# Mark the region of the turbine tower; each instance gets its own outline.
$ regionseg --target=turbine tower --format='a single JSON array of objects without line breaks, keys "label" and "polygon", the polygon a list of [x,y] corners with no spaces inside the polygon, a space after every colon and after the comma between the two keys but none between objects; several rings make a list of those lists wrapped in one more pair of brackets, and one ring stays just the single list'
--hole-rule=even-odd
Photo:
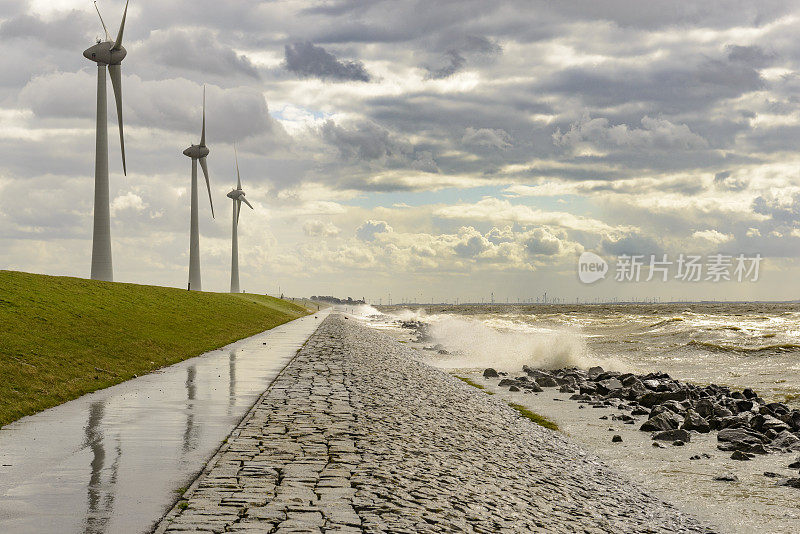
[{"label": "turbine tower", "polygon": [[191,189],[191,210],[190,233],[190,257],[188,290],[202,291],[200,267],[199,242],[198,207],[197,165],[199,161],[205,177],[211,207],[212,217],[214,219],[214,212],[211,194],[207,162],[206,158],[210,152],[206,145],[205,108],[205,88],[204,86],[203,98],[202,127],[200,145],[191,145],[182,153],[192,159]]},{"label": "turbine tower", "polygon": [[230,191],[227,195],[233,202],[232,240],[231,278],[231,293],[240,293],[238,257],[238,225],[241,203],[243,202],[253,209],[253,207],[245,197],[245,193],[242,189],[238,163],[238,154],[235,152],[237,179],[237,188]]},{"label": "turbine tower", "polygon": [[122,41],[128,6],[127,1],[116,40],[112,41],[101,15],[100,17],[106,37],[105,41],[99,39],[95,45],[84,51],[84,57],[98,64],[97,91],[96,142],[93,237],[91,272],[91,279],[109,281],[113,281],[113,274],[110,227],[107,112],[106,71],[110,73],[116,104],[123,168],[123,173],[127,175],[126,170],[122,108],[121,63],[128,51],[122,46]]}]

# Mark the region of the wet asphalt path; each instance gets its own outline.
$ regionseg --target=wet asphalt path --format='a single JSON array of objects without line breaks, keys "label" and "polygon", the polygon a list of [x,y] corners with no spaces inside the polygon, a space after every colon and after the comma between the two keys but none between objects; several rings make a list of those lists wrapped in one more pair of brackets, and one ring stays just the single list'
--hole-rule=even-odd
[{"label": "wet asphalt path", "polygon": [[175,501],[179,490],[189,484],[248,410],[328,313],[321,312],[287,324],[145,376],[88,395],[0,428],[0,533],[125,533],[148,532]]}]

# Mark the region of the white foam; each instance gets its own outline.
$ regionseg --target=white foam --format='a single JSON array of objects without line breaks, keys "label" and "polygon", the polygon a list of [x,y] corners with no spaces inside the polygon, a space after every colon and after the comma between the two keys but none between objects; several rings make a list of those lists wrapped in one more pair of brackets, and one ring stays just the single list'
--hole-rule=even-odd
[{"label": "white foam", "polygon": [[570,367],[588,368],[594,365],[601,365],[607,369],[621,370],[626,366],[616,359],[596,357],[589,352],[583,335],[578,329],[563,327],[543,328],[517,323],[502,328],[494,327],[483,320],[446,315],[427,316],[433,342],[444,346],[452,354],[432,356],[430,363],[443,368],[480,368],[491,367],[512,372],[519,372],[524,364],[535,368],[552,369]]}]

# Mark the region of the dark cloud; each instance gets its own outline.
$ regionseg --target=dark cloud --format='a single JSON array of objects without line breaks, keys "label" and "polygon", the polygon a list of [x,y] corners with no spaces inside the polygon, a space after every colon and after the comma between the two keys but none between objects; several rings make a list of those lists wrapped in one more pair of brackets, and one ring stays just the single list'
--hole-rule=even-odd
[{"label": "dark cloud", "polygon": [[[5,20],[0,26],[0,40],[20,39],[25,40],[36,40],[51,46],[67,48],[85,48],[92,44],[88,36],[95,29],[91,15],[84,11],[73,10],[60,13],[56,17],[47,21],[42,20],[39,16],[26,13],[21,13]],[[104,37],[102,33],[98,33],[97,37]]]},{"label": "dark cloud", "polygon": [[728,59],[733,62],[738,62],[756,68],[761,68],[769,65],[776,59],[775,55],[766,53],[760,46],[753,46],[729,45],[725,47],[728,54]]},{"label": "dark cloud", "polygon": [[569,68],[545,79],[541,85],[541,89],[579,98],[585,105],[592,107],[607,107],[638,103],[654,105],[664,113],[671,113],[700,110],[721,100],[734,98],[764,87],[764,82],[757,70],[746,64],[714,59],[707,59],[691,65],[684,62],[675,64],[665,63],[642,66],[638,68],[601,69],[593,68]]},{"label": "dark cloud", "polygon": [[[467,65],[467,56],[475,59],[481,57],[485,58],[498,55],[502,52],[502,47],[496,43],[483,36],[468,35],[463,38],[459,47],[453,47],[446,50],[438,62],[439,66],[426,66],[427,74],[428,79],[441,79],[449,77],[458,72],[462,71]],[[451,44],[450,39],[446,40]]]},{"label": "dark cloud", "polygon": [[285,46],[285,65],[288,70],[302,77],[314,77],[326,80],[370,82],[371,77],[365,68],[362,62],[354,60],[340,60],[322,47],[309,42],[290,44]]},{"label": "dark cloud", "polygon": [[437,68],[427,67],[429,79],[440,79],[449,77],[463,69],[466,64],[466,60],[457,50],[451,49],[446,52],[445,55],[446,65]]},{"label": "dark cloud", "polygon": [[136,50],[137,55],[148,56],[154,63],[170,67],[170,71],[194,71],[205,76],[210,74],[220,76],[243,75],[258,79],[259,72],[248,57],[219,42],[215,34],[202,26],[193,28],[177,28],[152,32],[144,46]]},{"label": "dark cloud", "polygon": [[361,122],[348,128],[337,125],[334,121],[328,120],[321,126],[321,134],[323,139],[337,148],[342,157],[351,159],[374,160],[395,154],[398,150],[398,145],[391,139],[389,131],[372,122]]}]

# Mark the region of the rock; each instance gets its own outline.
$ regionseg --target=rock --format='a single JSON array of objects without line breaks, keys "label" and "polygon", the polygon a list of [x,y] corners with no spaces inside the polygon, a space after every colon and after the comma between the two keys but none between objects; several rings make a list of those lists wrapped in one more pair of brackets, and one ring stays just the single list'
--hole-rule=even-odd
[{"label": "rock", "polygon": [[752,444],[762,444],[766,439],[760,434],[751,430],[743,428],[726,428],[717,433],[717,440],[721,442],[742,442]]},{"label": "rock", "polygon": [[750,388],[746,388],[742,391],[743,395],[746,399],[753,399],[757,397],[757,394]]},{"label": "rock", "polygon": [[541,392],[544,390],[535,382],[525,382],[527,383],[523,383],[521,387],[523,387],[526,391],[527,392]]},{"label": "rock", "polygon": [[640,428],[641,431],[661,431],[677,429],[681,422],[681,417],[671,412],[665,412],[648,419]]},{"label": "rock", "polygon": [[753,454],[747,453],[740,451],[736,450],[738,451],[734,451],[730,458],[734,460],[743,461],[747,461],[751,460],[754,456]]},{"label": "rock", "polygon": [[638,400],[639,404],[646,407],[652,407],[669,400],[683,401],[689,398],[688,390],[680,390],[679,391],[651,392],[644,395]]},{"label": "rock", "polygon": [[701,433],[710,433],[711,427],[707,420],[695,411],[690,408],[686,413],[684,420],[680,428],[687,430],[694,430]]},{"label": "rock", "polygon": [[596,382],[597,390],[599,393],[604,395],[616,390],[623,389],[623,384],[616,378],[610,378]]},{"label": "rock", "polygon": [[566,384],[564,384],[559,388],[559,392],[564,393],[574,393],[576,390],[572,387]]},{"label": "rock", "polygon": [[648,380],[643,380],[642,383],[645,387],[652,390],[656,390],[660,385],[660,381],[653,379],[646,379]]},{"label": "rock", "polygon": [[512,379],[507,378],[503,378],[499,383],[499,387],[507,387],[505,386],[515,385],[516,381]]},{"label": "rock", "polygon": [[691,460],[700,460],[701,458],[701,456],[699,455],[695,455],[688,458]]},{"label": "rock", "polygon": [[691,437],[690,433],[688,431],[681,429],[675,429],[671,430],[668,430],[656,433],[652,438],[653,440],[664,441],[675,441],[679,440],[685,442],[689,442]]},{"label": "rock", "polygon": [[761,432],[765,432],[769,430],[773,430],[778,433],[790,429],[789,425],[782,421],[770,415],[760,414],[752,418],[749,423],[750,427]]},{"label": "rock", "polygon": [[733,482],[737,482],[739,481],[738,477],[734,474],[727,473],[725,474],[720,474],[713,477],[713,480],[718,481]]},{"label": "rock", "polygon": [[800,478],[789,478],[779,482],[778,485],[783,486],[791,487],[793,488],[800,489]]},{"label": "rock", "polygon": [[784,450],[789,450],[793,449],[800,444],[800,438],[791,433],[787,430],[784,430],[777,435],[772,441],[770,445],[773,447]]},{"label": "rock", "polygon": [[515,385],[511,385],[509,389],[510,392],[518,392],[521,390]]},{"label": "rock", "polygon": [[616,443],[621,442],[622,442],[622,438],[621,436],[617,434],[612,437],[612,442]]},{"label": "rock", "polygon": [[789,468],[795,469],[800,468],[800,455],[796,460],[788,465]]},{"label": "rock", "polygon": [[642,415],[649,415],[650,411],[644,408],[640,407],[637,407],[632,410],[631,415],[635,416]]},{"label": "rock", "polygon": [[556,387],[560,384],[551,376],[540,376],[535,378],[535,382],[541,387]]},{"label": "rock", "polygon": [[673,446],[684,446],[685,444],[686,443],[682,440],[677,440],[672,443]]},{"label": "rock", "polygon": [[499,377],[499,376],[496,370],[492,368],[488,368],[484,370],[483,374],[484,378],[495,378]]},{"label": "rock", "polygon": [[701,399],[696,403],[695,408],[696,412],[702,417],[705,418],[714,417],[714,404],[711,400],[707,399]]},{"label": "rock", "polygon": [[589,379],[594,380],[599,376],[604,373],[604,369],[603,368],[599,366],[594,366],[596,367],[592,367],[588,370],[587,375]]},{"label": "rock", "polygon": [[658,448],[665,448],[665,447],[662,443],[655,441],[652,444],[653,447]]},{"label": "rock", "polygon": [[717,424],[718,429],[735,428],[747,427],[752,416],[746,413],[742,413],[734,416],[723,417],[718,419]]},{"label": "rock", "polygon": [[780,475],[777,473],[767,471],[763,473],[764,476],[770,478],[780,478]]}]

